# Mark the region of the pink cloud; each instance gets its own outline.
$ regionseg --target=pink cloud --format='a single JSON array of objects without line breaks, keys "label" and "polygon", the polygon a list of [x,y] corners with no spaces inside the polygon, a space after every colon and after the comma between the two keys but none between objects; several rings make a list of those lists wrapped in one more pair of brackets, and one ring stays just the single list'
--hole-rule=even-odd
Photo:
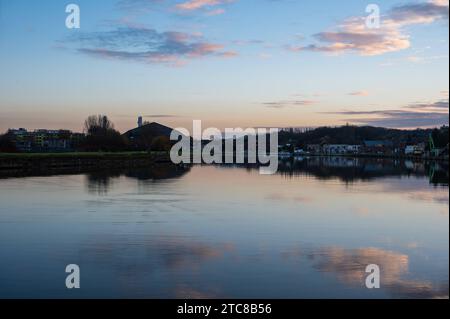
[{"label": "pink cloud", "polygon": [[313,36],[319,43],[305,46],[288,46],[287,49],[294,52],[306,51],[317,52],[324,52],[334,54],[339,54],[352,51],[364,56],[373,56],[401,50],[409,48],[411,45],[410,36],[404,32],[404,28],[408,26],[424,24],[429,24],[438,21],[448,21],[448,12],[449,6],[448,1],[440,0],[430,1],[430,2],[407,4],[392,8],[386,16],[381,18],[381,24],[379,28],[368,28],[366,25],[366,17],[356,17],[350,18],[344,21],[333,30],[321,32]]},{"label": "pink cloud", "polygon": [[188,60],[210,56],[214,57],[235,57],[237,53],[226,50],[223,45],[209,42],[200,35],[188,33],[171,31],[165,32],[158,32],[157,30],[140,27],[123,26],[114,30],[100,32],[82,33],[78,34],[77,37],[70,39],[70,43],[77,46],[76,51],[87,55],[104,58],[126,60],[148,63],[155,63],[179,66],[186,64]]},{"label": "pink cloud", "polygon": [[224,14],[225,12],[225,10],[221,8],[213,10],[207,12],[206,15],[210,16],[214,16]]},{"label": "pink cloud", "polygon": [[362,91],[357,91],[349,93],[349,95],[354,96],[368,96],[369,94],[369,92],[365,90],[360,90]]},{"label": "pink cloud", "polygon": [[184,2],[177,5],[176,6],[177,9],[185,11],[191,11],[200,9],[206,7],[211,7],[219,5],[230,2],[234,1],[232,0],[191,0]]}]

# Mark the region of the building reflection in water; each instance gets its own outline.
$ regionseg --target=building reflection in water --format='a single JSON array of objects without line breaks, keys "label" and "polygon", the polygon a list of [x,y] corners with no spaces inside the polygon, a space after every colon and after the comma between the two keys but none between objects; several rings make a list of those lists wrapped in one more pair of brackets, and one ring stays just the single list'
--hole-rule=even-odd
[{"label": "building reflection in water", "polygon": [[118,169],[93,172],[86,174],[86,185],[87,191],[91,194],[104,195],[108,194],[109,190],[113,187],[114,181],[122,177],[133,179],[144,185],[149,182],[151,183],[161,181],[179,178],[186,174],[191,169],[187,166],[179,166],[168,163],[166,164],[158,164],[151,167],[145,168]]},{"label": "building reflection in water", "polygon": [[[338,179],[346,183],[351,183],[359,181],[368,181],[379,178],[392,177],[428,177],[431,184],[438,186],[449,186],[448,162],[431,162],[404,160],[342,157],[300,157],[300,158],[280,160],[277,174],[288,177],[303,176],[311,176],[320,180]],[[105,195],[113,185],[115,180],[121,177],[135,179],[144,185],[145,183],[179,178],[189,172],[191,168],[168,164],[160,164],[147,168],[120,169],[91,172],[86,175],[86,183],[88,192],[92,194]],[[242,167],[251,170],[258,168],[253,165],[220,165],[224,168]]]},{"label": "building reflection in water", "polygon": [[394,159],[339,157],[298,157],[290,159],[282,159],[279,164],[278,173],[288,177],[293,177],[297,175],[311,175],[318,179],[338,179],[348,183],[386,177],[412,177],[410,176],[422,177],[427,176],[432,184],[436,185],[449,186],[448,162],[422,161],[418,161]]},{"label": "building reflection in water", "polygon": [[[5,260],[0,296],[30,297],[34,296],[65,297],[67,292],[56,274],[69,263],[80,263],[86,288],[79,291],[77,297],[178,298],[392,298],[433,298],[448,297],[448,185],[448,167],[443,163],[427,163],[374,159],[332,158],[310,158],[281,161],[278,176],[261,176],[256,166],[211,165],[182,167],[166,164],[147,168],[88,172],[59,172],[58,176],[44,176],[4,179],[1,184],[0,233],[5,243],[15,243],[0,247],[0,259]],[[382,272],[381,289],[374,291],[364,287],[365,265],[379,264]],[[27,265],[26,272],[21,268],[17,264]],[[29,290],[30,282],[35,289]]]}]

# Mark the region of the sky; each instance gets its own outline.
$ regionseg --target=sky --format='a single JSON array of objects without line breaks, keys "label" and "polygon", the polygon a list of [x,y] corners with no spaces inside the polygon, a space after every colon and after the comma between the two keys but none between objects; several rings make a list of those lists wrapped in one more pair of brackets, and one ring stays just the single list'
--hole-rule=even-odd
[{"label": "sky", "polygon": [[[173,127],[192,128],[192,120],[202,120],[204,126],[222,129],[229,127],[312,127],[351,124],[404,128],[431,127],[448,124],[449,44],[448,0],[415,1],[373,0],[320,0],[60,0],[0,0],[0,133],[12,128],[23,127],[31,130],[40,128],[82,130],[84,119],[91,114],[107,114],[121,132],[135,127],[138,116]],[[66,6],[72,3],[80,7],[80,29],[66,28]],[[368,28],[366,6],[376,4],[380,11],[380,28]]]}]

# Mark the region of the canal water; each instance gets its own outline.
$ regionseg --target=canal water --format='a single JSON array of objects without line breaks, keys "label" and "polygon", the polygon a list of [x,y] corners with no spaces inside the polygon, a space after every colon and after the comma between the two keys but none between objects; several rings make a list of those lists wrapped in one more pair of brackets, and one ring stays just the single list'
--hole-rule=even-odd
[{"label": "canal water", "polygon": [[[343,298],[449,298],[449,217],[448,164],[387,160],[340,158],[304,158],[281,162],[278,173],[270,176],[261,175],[256,167],[234,166],[197,166],[183,168],[166,165],[140,169],[33,176],[0,172],[0,298]],[[65,285],[67,264],[79,265],[81,273],[81,289],[68,290]],[[380,289],[367,289],[365,267],[374,263],[380,267]]]}]

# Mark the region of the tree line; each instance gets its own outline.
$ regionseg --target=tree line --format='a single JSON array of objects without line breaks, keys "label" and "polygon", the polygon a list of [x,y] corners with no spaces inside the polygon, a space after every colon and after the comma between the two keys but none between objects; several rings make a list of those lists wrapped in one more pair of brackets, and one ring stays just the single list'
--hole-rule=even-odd
[{"label": "tree line", "polygon": [[[82,139],[77,141],[74,151],[97,152],[101,151],[106,152],[133,151],[167,151],[171,148],[171,143],[168,136],[146,136],[146,143],[141,144],[137,148],[135,143],[131,143],[126,136],[121,134],[118,130],[116,130],[113,122],[105,115],[91,115],[84,121],[83,132],[85,135]],[[0,135],[0,152],[16,152],[18,151],[15,144],[14,136],[7,133]]]},{"label": "tree line", "polygon": [[[279,137],[280,144],[290,144],[301,147],[305,147],[309,144],[361,144],[366,140],[390,140],[396,145],[404,145],[422,143],[429,145],[430,137],[432,137],[435,147],[445,147],[449,142],[449,126],[444,126],[440,128],[429,129],[404,130],[365,126],[361,127],[357,126],[348,125],[339,127],[320,127],[303,133],[284,131],[280,132]],[[105,115],[92,115],[85,119],[83,131],[86,136],[76,143],[76,151],[96,152],[101,151],[107,152],[130,151],[169,151],[172,145],[167,132],[144,125],[140,130],[141,134],[132,140],[125,135],[116,130],[111,120]],[[13,136],[6,134],[0,135],[0,152],[17,152]]]},{"label": "tree line", "polygon": [[339,127],[321,127],[304,132],[298,132],[282,131],[279,135],[279,140],[280,144],[290,144],[304,148],[309,144],[340,144],[361,145],[364,141],[373,140],[392,141],[394,145],[413,145],[421,143],[425,143],[429,145],[430,136],[432,136],[434,143],[436,147],[445,147],[449,142],[449,126],[444,126],[440,128],[428,129],[405,130],[366,126],[360,126],[346,125]]}]

